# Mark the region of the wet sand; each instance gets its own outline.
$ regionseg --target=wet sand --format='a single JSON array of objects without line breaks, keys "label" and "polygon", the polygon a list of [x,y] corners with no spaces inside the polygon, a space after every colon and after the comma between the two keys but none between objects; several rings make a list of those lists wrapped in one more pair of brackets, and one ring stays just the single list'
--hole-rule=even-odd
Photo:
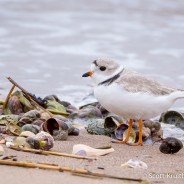
[{"label": "wet sand", "polygon": [[[46,156],[20,152],[15,151],[5,148],[6,155],[16,155],[19,161],[26,161],[57,164],[63,167],[71,167],[74,169],[87,169],[91,171],[95,171],[103,173],[110,174],[122,177],[137,178],[147,179],[152,183],[174,183],[178,184],[183,183],[184,177],[184,168],[183,163],[184,153],[184,149],[173,155],[168,155],[162,154],[159,150],[159,144],[155,144],[154,146],[148,145],[135,147],[127,146],[129,145],[112,144],[109,137],[93,135],[88,135],[84,129],[78,137],[71,137],[66,141],[56,142],[53,151],[58,151],[62,152],[71,153],[73,145],[81,143],[94,147],[98,147],[111,144],[116,151],[110,154],[99,158],[98,160],[91,162],[69,158],[60,157],[52,156]],[[55,183],[72,183],[70,184],[83,183],[90,184],[97,183],[101,184],[110,183],[137,183],[133,182],[122,181],[111,179],[94,179],[81,177],[77,176],[73,176],[69,173],[63,172],[34,169],[22,168],[6,166],[0,166],[0,183],[5,184],[9,183],[14,184],[26,183],[27,184],[38,184],[42,183],[46,184]],[[147,170],[140,169],[136,169],[125,167],[119,167],[124,163],[133,158],[140,159],[149,165]],[[170,177],[175,177],[183,174],[183,179],[178,178],[178,179]],[[103,167],[105,170],[99,170],[98,167]]]}]

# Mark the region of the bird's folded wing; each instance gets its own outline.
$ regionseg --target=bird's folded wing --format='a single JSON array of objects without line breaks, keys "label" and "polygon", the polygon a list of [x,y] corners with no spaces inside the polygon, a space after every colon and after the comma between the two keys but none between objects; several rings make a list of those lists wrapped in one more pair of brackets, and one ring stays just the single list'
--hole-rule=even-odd
[{"label": "bird's folded wing", "polygon": [[117,83],[121,86],[126,90],[130,92],[136,93],[137,92],[147,92],[153,95],[166,95],[171,93],[175,91],[176,91],[176,89],[170,88],[161,84],[154,80],[149,78],[149,77],[142,75],[134,71],[129,70],[125,69],[122,74],[121,77],[115,82]]}]

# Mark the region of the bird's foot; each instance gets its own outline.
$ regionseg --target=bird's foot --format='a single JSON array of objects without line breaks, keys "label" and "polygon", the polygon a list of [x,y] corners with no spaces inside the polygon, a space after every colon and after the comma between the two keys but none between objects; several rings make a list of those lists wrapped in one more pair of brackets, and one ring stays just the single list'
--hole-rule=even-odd
[{"label": "bird's foot", "polygon": [[141,141],[136,142],[138,143],[127,143],[128,145],[133,146],[143,146],[143,142]]},{"label": "bird's foot", "polygon": [[113,143],[126,144],[128,142],[124,140],[123,141],[112,139],[111,142]]}]

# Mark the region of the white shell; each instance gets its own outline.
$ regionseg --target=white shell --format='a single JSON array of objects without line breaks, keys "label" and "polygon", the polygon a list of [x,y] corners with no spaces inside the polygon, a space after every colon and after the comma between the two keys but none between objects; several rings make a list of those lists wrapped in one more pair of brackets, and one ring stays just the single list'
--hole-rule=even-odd
[{"label": "white shell", "polygon": [[73,146],[73,150],[72,154],[79,155],[87,156],[92,157],[105,155],[110,153],[114,152],[114,149],[113,148],[107,149],[97,149],[90,147],[86,145],[80,144],[75,145]]},{"label": "white shell", "polygon": [[34,137],[36,135],[32,132],[28,131],[22,131],[24,132],[20,132],[22,133],[18,136],[23,137]]},{"label": "white shell", "polygon": [[140,169],[147,169],[148,167],[146,163],[140,160],[134,159],[130,159],[129,161],[121,165],[122,167],[125,166],[129,166],[129,167],[137,169],[137,168]]},{"label": "white shell", "polygon": [[15,145],[11,142],[6,142],[6,147],[10,148],[10,146],[14,146]]}]

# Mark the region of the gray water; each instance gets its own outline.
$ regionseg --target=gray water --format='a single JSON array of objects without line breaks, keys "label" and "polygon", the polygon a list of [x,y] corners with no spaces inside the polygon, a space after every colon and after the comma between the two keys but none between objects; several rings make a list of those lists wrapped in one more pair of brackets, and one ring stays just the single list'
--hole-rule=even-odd
[{"label": "gray water", "polygon": [[[10,76],[29,91],[41,96],[52,94],[57,94],[61,99],[69,100],[77,104],[91,91],[91,80],[81,78],[81,75],[88,70],[91,62],[98,57],[108,57],[113,58],[121,62],[125,66],[150,75],[164,83],[173,87],[180,88],[184,88],[184,76],[183,72],[184,66],[184,0],[129,0],[57,0],[0,0],[0,87],[4,88],[1,93],[6,95],[11,86],[5,77]],[[178,102],[179,106],[184,103]]]}]

